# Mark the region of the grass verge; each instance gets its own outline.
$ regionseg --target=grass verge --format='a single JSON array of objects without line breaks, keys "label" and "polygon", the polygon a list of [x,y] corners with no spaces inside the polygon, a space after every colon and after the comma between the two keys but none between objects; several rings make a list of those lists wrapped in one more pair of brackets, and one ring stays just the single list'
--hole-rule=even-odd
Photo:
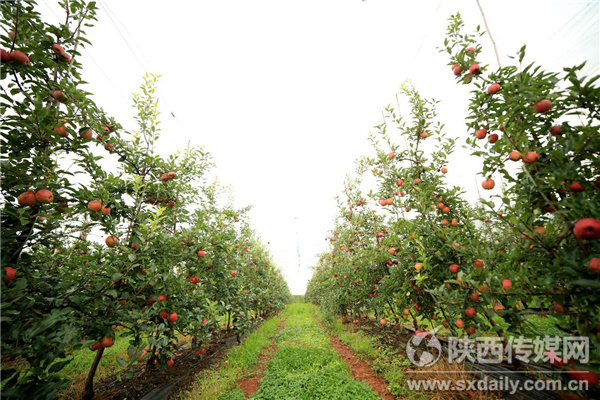
[{"label": "grass verge", "polygon": [[270,319],[245,339],[241,345],[231,348],[223,359],[211,368],[202,372],[195,377],[196,382],[191,390],[180,395],[180,399],[204,400],[213,399],[232,400],[245,398],[243,393],[237,386],[237,380],[253,375],[255,367],[263,350],[271,344],[281,323],[287,316],[285,311],[281,315]]}]

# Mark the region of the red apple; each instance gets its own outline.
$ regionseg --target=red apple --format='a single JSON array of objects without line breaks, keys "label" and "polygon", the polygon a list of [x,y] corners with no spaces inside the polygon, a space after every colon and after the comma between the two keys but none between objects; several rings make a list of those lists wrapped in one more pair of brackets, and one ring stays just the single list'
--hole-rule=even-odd
[{"label": "red apple", "polygon": [[195,276],[193,276],[189,278],[189,282],[193,284],[197,284],[199,283],[199,279]]},{"label": "red apple", "polygon": [[551,128],[550,133],[553,135],[559,135],[561,133],[562,127],[561,125],[556,125]]},{"label": "red apple", "polygon": [[498,134],[491,134],[488,138],[489,143],[495,143],[498,139],[499,138]]},{"label": "red apple", "polygon": [[480,129],[475,132],[475,136],[479,139],[481,139],[485,138],[487,134],[487,130],[485,129]]},{"label": "red apple", "polygon": [[66,103],[68,102],[68,98],[66,95],[66,94],[59,90],[57,90],[53,92],[52,95],[56,100],[62,103]]},{"label": "red apple", "polygon": [[462,72],[462,70],[460,66],[457,66],[453,68],[453,71],[454,75],[458,75],[457,76],[461,74]]},{"label": "red apple", "polygon": [[159,313],[159,317],[162,319],[167,319],[168,315],[168,311],[167,310],[163,310]]},{"label": "red apple", "polygon": [[28,65],[30,61],[27,55],[26,55],[20,51],[14,51],[10,52],[10,57],[13,62],[20,65],[26,66]]},{"label": "red apple", "polygon": [[103,347],[107,348],[113,346],[115,342],[114,338],[108,337],[109,336],[105,336],[100,340],[102,347]]},{"label": "red apple", "polygon": [[206,253],[204,250],[201,250],[197,252],[198,257],[202,258],[203,257],[207,254]]},{"label": "red apple", "polygon": [[456,321],[456,325],[457,327],[462,329],[463,327],[464,329],[464,321],[461,319],[457,319]]},{"label": "red apple", "polygon": [[52,44],[51,49],[56,55],[61,55],[65,54],[65,52],[64,48],[60,45],[55,43],[56,44]]},{"label": "red apple", "polygon": [[101,341],[96,341],[89,349],[92,351],[97,351],[102,345]]},{"label": "red apple", "polygon": [[26,191],[18,196],[17,199],[19,205],[24,206],[33,206],[37,204],[37,199],[36,201],[35,193],[31,191]]},{"label": "red apple", "polygon": [[481,73],[481,69],[479,65],[480,64],[474,64],[470,66],[469,70],[470,74],[476,75]]},{"label": "red apple", "polygon": [[590,260],[589,265],[588,265],[591,270],[596,272],[599,273],[600,273],[600,258],[596,257]]},{"label": "red apple", "polygon": [[469,317],[471,317],[471,318],[475,316],[477,312],[475,308],[474,307],[470,307],[465,310],[465,314]]},{"label": "red apple", "polygon": [[534,107],[536,113],[545,113],[549,111],[552,105],[551,101],[545,99],[536,103]]},{"label": "red apple", "polygon": [[163,301],[166,301],[167,299],[167,297],[163,294],[162,294],[158,296],[157,300],[159,303]]},{"label": "red apple", "polygon": [[93,132],[90,128],[84,127],[79,130],[79,136],[83,139],[91,139],[93,136]]},{"label": "red apple", "polygon": [[490,190],[494,188],[495,186],[495,182],[493,179],[489,178],[487,180],[482,182],[482,188],[486,190]]},{"label": "red apple", "polygon": [[510,154],[509,155],[509,159],[513,161],[517,161],[521,160],[522,157],[520,152],[515,150],[513,152],[512,150]]},{"label": "red apple", "polygon": [[505,307],[502,305],[497,305],[493,307],[494,310],[498,315],[502,316],[506,314],[506,312],[501,310],[505,310]]},{"label": "red apple", "polygon": [[464,51],[467,53],[469,53],[474,54],[476,51],[477,50],[473,47],[469,47]]},{"label": "red apple", "polygon": [[231,270],[230,272],[231,276],[235,276],[237,275],[237,271],[235,270]]},{"label": "red apple", "polygon": [[579,181],[576,181],[569,186],[569,190],[572,192],[581,192],[585,190],[585,188],[581,185]]},{"label": "red apple", "polygon": [[117,237],[114,236],[110,236],[105,239],[105,243],[108,247],[113,248],[117,245],[119,241]]},{"label": "red apple", "polygon": [[176,312],[172,312],[168,317],[167,320],[172,323],[176,322],[178,318],[178,314],[177,316]]},{"label": "red apple", "polygon": [[54,199],[54,197],[53,193],[46,189],[42,189],[35,193],[35,197],[38,203],[47,204],[51,203]]},{"label": "red apple", "polygon": [[16,269],[15,269],[11,267],[4,267],[6,274],[4,278],[3,279],[4,282],[7,282],[12,281],[15,277],[16,273]]},{"label": "red apple", "polygon": [[479,294],[476,292],[472,292],[469,298],[469,300],[473,301],[477,301],[479,298]]},{"label": "red apple", "polygon": [[3,49],[0,49],[0,59],[1,63],[7,63],[11,61],[11,57],[10,54]]},{"label": "red apple", "polygon": [[488,95],[492,95],[498,92],[501,88],[500,84],[496,83],[493,83],[488,87],[487,92]]},{"label": "red apple", "polygon": [[385,318],[381,318],[380,321],[380,322],[382,325],[386,325],[387,322]]},{"label": "red apple", "polygon": [[587,381],[588,388],[598,385],[599,381],[598,376],[594,372],[575,369],[568,368],[567,373],[571,378],[579,382]]},{"label": "red apple", "polygon": [[176,175],[177,174],[173,171],[169,171],[167,174],[168,179],[174,179]]},{"label": "red apple", "polygon": [[169,368],[173,367],[174,363],[174,361],[172,358],[167,361],[167,365]]},{"label": "red apple", "polygon": [[505,290],[511,288],[512,286],[512,282],[509,280],[502,280],[502,285]]},{"label": "red apple", "polygon": [[449,270],[453,273],[458,273],[459,269],[459,265],[457,264],[452,264],[449,268]]},{"label": "red apple", "polygon": [[522,159],[524,163],[531,164],[537,161],[539,157],[539,155],[534,151],[530,151],[526,153],[526,154]]},{"label": "red apple", "polygon": [[104,215],[109,215],[111,211],[111,208],[110,207],[106,207],[102,206],[101,209],[101,213]]},{"label": "red apple", "polygon": [[390,152],[388,155],[388,156],[389,159],[393,159],[395,157],[395,153],[394,152]]},{"label": "red apple", "polygon": [[585,218],[576,222],[573,229],[573,232],[576,237],[582,240],[595,240],[600,238],[600,220],[595,219],[591,218]]}]

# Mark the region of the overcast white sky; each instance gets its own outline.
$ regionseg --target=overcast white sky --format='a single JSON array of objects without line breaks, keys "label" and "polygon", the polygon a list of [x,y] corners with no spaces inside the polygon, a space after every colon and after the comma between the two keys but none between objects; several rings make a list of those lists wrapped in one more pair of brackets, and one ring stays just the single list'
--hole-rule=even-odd
[{"label": "overcast white sky", "polygon": [[[484,23],[475,0],[399,0],[205,1],[109,0],[99,2],[98,23],[87,31],[93,45],[83,52],[84,75],[98,105],[130,129],[136,129],[130,93],[137,91],[145,71],[163,75],[159,83],[163,135],[161,145],[162,154],[171,154],[188,144],[204,146],[213,156],[221,183],[232,186],[238,205],[252,204],[252,225],[270,250],[294,294],[303,294],[318,254],[327,248],[326,236],[336,212],[335,196],[340,194],[344,177],[354,171],[354,160],[371,152],[366,139],[373,126],[380,123],[383,106],[395,102],[394,95],[403,80],[410,78],[423,96],[440,100],[439,115],[451,135],[464,138],[469,86],[456,86],[445,55],[435,49],[443,44],[448,17],[459,10],[469,29]],[[554,71],[588,60],[588,73],[599,74],[600,1],[481,0],[492,33],[505,66],[524,43],[528,49],[527,62],[535,61]],[[459,150],[448,165],[450,183],[464,186],[473,202],[477,197],[478,164]],[[54,1],[40,4],[47,22],[57,22],[53,12],[63,18]],[[489,37],[482,37],[484,62],[496,65]]]}]

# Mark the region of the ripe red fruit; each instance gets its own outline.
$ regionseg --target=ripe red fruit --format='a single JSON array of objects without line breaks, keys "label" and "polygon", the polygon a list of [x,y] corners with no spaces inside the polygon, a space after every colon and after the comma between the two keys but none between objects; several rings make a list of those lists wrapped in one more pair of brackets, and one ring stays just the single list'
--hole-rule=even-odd
[{"label": "ripe red fruit", "polygon": [[172,358],[167,361],[167,365],[169,368],[173,367],[174,363],[174,361]]},{"label": "ripe red fruit", "polygon": [[484,262],[481,260],[476,260],[473,265],[476,268],[482,268],[484,266]]},{"label": "ripe red fruit", "polygon": [[475,132],[475,136],[479,139],[481,139],[485,138],[487,134],[487,130],[485,129],[480,129]]},{"label": "ripe red fruit", "polygon": [[4,282],[7,282],[12,281],[15,277],[16,273],[16,269],[15,269],[11,267],[4,267],[6,274],[4,278],[3,279]]},{"label": "ripe red fruit", "polygon": [[467,53],[475,53],[476,51],[477,50],[473,47],[469,47],[464,51]]},{"label": "ripe red fruit", "polygon": [[475,316],[477,312],[475,308],[474,307],[470,307],[465,310],[465,314],[469,317],[471,317],[471,318]]},{"label": "ripe red fruit", "polygon": [[162,294],[158,296],[157,300],[159,303],[163,301],[166,301],[167,299],[165,295],[163,294]]},{"label": "ripe red fruit", "polygon": [[61,55],[65,54],[65,52],[64,48],[60,45],[55,43],[56,44],[52,44],[51,49],[56,55]]},{"label": "ripe red fruit", "polygon": [[562,127],[561,125],[556,125],[558,126],[553,126],[550,131],[551,134],[554,135],[559,135],[561,133]]},{"label": "ripe red fruit", "polygon": [[512,286],[512,282],[509,280],[502,280],[502,285],[505,290],[511,288]]},{"label": "ripe red fruit", "polygon": [[106,348],[113,346],[115,342],[114,338],[113,338],[105,336],[100,341],[102,346]]},{"label": "ripe red fruit", "polygon": [[481,73],[481,69],[479,65],[480,64],[474,64],[470,66],[469,71],[470,73],[474,75],[479,74]]},{"label": "ripe red fruit", "polygon": [[500,91],[501,87],[498,83],[494,83],[488,87],[487,92],[488,95],[492,95]]},{"label": "ripe red fruit", "polygon": [[10,54],[11,61],[12,61],[17,64],[21,65],[26,66],[28,65],[30,61],[27,55],[26,55],[20,51],[12,51]]},{"label": "ripe red fruit", "polygon": [[79,136],[83,139],[91,139],[93,136],[93,132],[90,128],[84,127],[79,130]]},{"label": "ripe red fruit", "polygon": [[403,182],[403,181],[402,179],[398,179],[396,182],[397,186],[402,186]]},{"label": "ripe red fruit", "polygon": [[426,132],[422,132],[420,135],[421,138],[424,139],[428,137],[428,133]]},{"label": "ripe red fruit", "polygon": [[386,325],[387,322],[385,318],[381,318],[380,321],[380,322],[382,325]]},{"label": "ripe red fruit", "polygon": [[457,319],[456,321],[456,325],[457,327],[462,329],[463,327],[464,329],[464,321],[461,319]]},{"label": "ripe red fruit", "polygon": [[588,265],[591,270],[596,272],[599,273],[600,273],[600,258],[596,257],[590,260],[589,265]]},{"label": "ripe red fruit", "polygon": [[473,301],[477,301],[479,298],[479,294],[476,292],[474,292],[470,295],[469,300]]},{"label": "ripe red fruit", "polygon": [[453,68],[453,71],[454,75],[458,75],[457,76],[461,74],[462,72],[462,71],[461,67],[457,65],[457,66]]},{"label": "ripe red fruit", "polygon": [[169,171],[167,174],[168,179],[174,179],[176,175],[177,174],[173,171]]},{"label": "ripe red fruit", "polygon": [[197,284],[199,283],[199,279],[195,276],[193,276],[189,278],[189,282],[193,284]]},{"label": "ripe red fruit", "polygon": [[69,134],[66,126],[62,125],[54,128],[54,132],[58,134],[61,137],[68,137]]},{"label": "ripe red fruit", "polygon": [[594,372],[588,371],[567,368],[567,373],[571,378],[579,382],[587,381],[588,388],[598,385],[599,381],[598,377]]},{"label": "ripe red fruit", "polygon": [[551,101],[545,99],[536,103],[534,107],[536,113],[544,113],[550,110],[550,109],[552,105]]},{"label": "ripe red fruit", "polygon": [[26,191],[17,197],[17,200],[20,206],[33,206],[37,204],[37,199],[36,201],[35,193],[31,191]]},{"label": "ripe red fruit", "polygon": [[111,211],[111,208],[110,207],[106,207],[102,206],[101,209],[101,213],[104,215],[109,215]]},{"label": "ripe red fruit", "polygon": [[489,143],[495,143],[498,139],[499,138],[498,134],[494,134],[490,135],[488,139]]},{"label": "ripe red fruit", "polygon": [[162,319],[167,319],[168,315],[168,311],[167,310],[163,310],[159,313],[159,317]]},{"label": "ripe red fruit", "polygon": [[202,250],[201,250],[197,252],[198,257],[202,257],[201,258],[205,256],[206,254],[206,252]]},{"label": "ripe red fruit", "polygon": [[137,251],[137,244],[133,243],[131,245],[131,249],[135,251],[136,249]]},{"label": "ripe red fruit", "polygon": [[457,264],[452,264],[449,268],[449,270],[453,273],[458,273],[459,269],[459,265]]},{"label": "ripe red fruit", "polygon": [[237,271],[235,270],[231,270],[230,272],[231,276],[235,276],[237,275]]},{"label": "ripe red fruit", "polygon": [[388,156],[389,159],[393,159],[395,157],[395,153],[394,152],[390,152],[388,155]]},{"label": "ripe red fruit", "polygon": [[102,204],[101,202],[97,200],[93,200],[88,203],[88,206],[87,206],[90,211],[100,211],[102,208]]},{"label": "ripe red fruit", "polygon": [[537,161],[539,157],[539,155],[534,151],[529,151],[531,152],[527,152],[523,159],[522,159],[524,163],[531,164]]},{"label": "ripe red fruit", "polygon": [[98,341],[88,348],[92,351],[96,351],[101,347],[102,347],[101,341]]},{"label": "ripe red fruit", "polygon": [[505,310],[505,307],[502,305],[497,305],[493,307],[494,311],[500,316],[505,315],[505,311],[501,311],[501,310]]},{"label": "ripe red fruit", "polygon": [[442,167],[440,171],[445,174],[449,171],[448,170],[446,167]]},{"label": "ripe red fruit", "polygon": [[0,49],[0,59],[1,63],[6,63],[11,61],[11,57],[10,54],[3,49]]},{"label": "ripe red fruit", "polygon": [[117,245],[119,241],[117,237],[113,236],[110,236],[105,239],[105,243],[108,247],[112,248],[116,246]]},{"label": "ripe red fruit", "polygon": [[176,313],[177,312],[173,312],[168,316],[167,320],[172,323],[176,322],[178,318],[178,317]]},{"label": "ripe red fruit", "polygon": [[62,103],[67,103],[68,101],[66,94],[59,90],[57,90],[53,92],[52,95],[56,100]]},{"label": "ripe red fruit", "polygon": [[35,193],[35,197],[38,202],[43,204],[47,204],[51,203],[54,199],[54,197],[53,193],[46,189],[42,189]]},{"label": "ripe red fruit", "polygon": [[515,150],[513,152],[512,150],[510,154],[509,155],[509,159],[513,161],[519,161],[522,157],[520,152]]},{"label": "ripe red fruit", "polygon": [[573,229],[573,232],[576,237],[582,240],[595,240],[600,238],[600,220],[595,219],[591,218],[585,218],[576,222]]},{"label": "ripe red fruit", "polygon": [[576,181],[569,186],[569,190],[572,192],[581,192],[585,190],[585,188],[581,185],[579,181]]},{"label": "ripe red fruit", "polygon": [[482,182],[482,188],[486,190],[490,190],[494,188],[495,186],[495,182],[493,179],[489,178],[487,180]]}]

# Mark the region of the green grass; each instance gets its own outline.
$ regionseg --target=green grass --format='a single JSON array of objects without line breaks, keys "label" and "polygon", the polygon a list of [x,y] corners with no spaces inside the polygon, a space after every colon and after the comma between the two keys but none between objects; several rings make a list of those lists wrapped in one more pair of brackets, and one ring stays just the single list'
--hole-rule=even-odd
[{"label": "green grass", "polygon": [[300,304],[296,303],[288,306],[285,313],[289,316],[285,328],[276,337],[277,344],[279,349],[268,364],[258,392],[251,398],[257,400],[302,399],[359,399],[376,399],[380,398],[371,389],[369,385],[354,380],[349,372],[347,364],[341,359],[335,349],[331,347],[329,337],[324,328],[317,326],[313,317],[317,311],[315,306],[311,304]]},{"label": "green grass", "polygon": [[369,360],[373,371],[381,375],[388,384],[388,391],[395,396],[405,399],[426,399],[425,395],[419,392],[409,391],[405,384],[407,378],[403,372],[407,367],[411,365],[410,361],[399,351],[382,347],[375,338],[365,333],[361,330],[350,330],[353,325],[344,325],[338,320],[326,320],[326,322],[332,334],[338,337],[340,341],[347,345],[359,358]]},{"label": "green grass", "polygon": [[251,376],[255,373],[254,369],[263,350],[271,345],[271,340],[275,335],[280,322],[287,317],[285,312],[279,316],[269,319],[259,328],[248,336],[241,345],[231,348],[223,361],[196,376],[196,382],[192,390],[179,396],[182,399],[202,400],[207,399],[233,400],[244,399],[244,394],[237,388],[237,381],[245,377]]}]

